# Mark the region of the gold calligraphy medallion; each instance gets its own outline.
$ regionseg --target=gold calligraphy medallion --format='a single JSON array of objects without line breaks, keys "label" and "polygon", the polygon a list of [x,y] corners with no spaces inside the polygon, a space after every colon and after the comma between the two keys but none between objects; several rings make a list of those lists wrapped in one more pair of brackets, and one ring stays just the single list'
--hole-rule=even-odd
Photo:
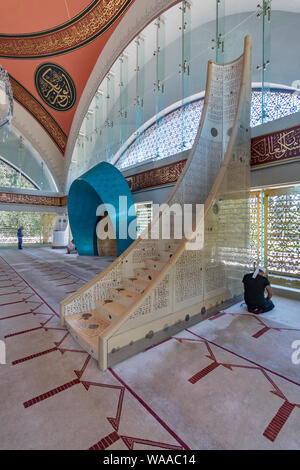
[{"label": "gold calligraphy medallion", "polygon": [[44,63],[38,67],[35,73],[35,85],[39,95],[46,104],[57,111],[66,111],[72,108],[76,101],[76,90],[75,85],[70,75],[59,65],[50,63]]}]

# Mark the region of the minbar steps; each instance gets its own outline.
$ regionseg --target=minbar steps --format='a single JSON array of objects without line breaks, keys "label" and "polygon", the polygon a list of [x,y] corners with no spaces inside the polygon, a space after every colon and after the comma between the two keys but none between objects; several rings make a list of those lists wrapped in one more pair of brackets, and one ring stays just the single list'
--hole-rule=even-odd
[{"label": "minbar steps", "polygon": [[134,302],[136,302],[170,259],[180,244],[176,242],[166,242],[163,247],[158,256],[151,258],[146,258],[143,266],[135,269],[135,277],[123,278],[120,287],[111,288],[111,297],[106,299],[96,300],[96,309],[66,317],[66,323],[67,327],[73,334],[75,338],[93,357],[97,359],[98,349],[98,335],[113,322],[119,318]]}]

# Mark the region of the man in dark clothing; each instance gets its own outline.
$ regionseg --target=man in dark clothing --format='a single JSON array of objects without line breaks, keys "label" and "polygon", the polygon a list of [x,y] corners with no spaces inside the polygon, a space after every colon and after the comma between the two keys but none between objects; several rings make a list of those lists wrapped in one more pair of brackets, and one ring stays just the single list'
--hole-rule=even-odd
[{"label": "man in dark clothing", "polygon": [[[264,276],[265,270],[263,267],[258,267],[253,273],[247,274],[243,277],[244,289],[244,298],[247,305],[249,311],[256,314],[266,312],[272,310],[275,306],[271,300],[272,296],[272,291],[269,280]],[[268,296],[265,298],[264,294],[266,288]]]},{"label": "man in dark clothing", "polygon": [[23,233],[23,226],[20,226],[17,232],[18,242],[18,249],[22,249],[22,245]]}]

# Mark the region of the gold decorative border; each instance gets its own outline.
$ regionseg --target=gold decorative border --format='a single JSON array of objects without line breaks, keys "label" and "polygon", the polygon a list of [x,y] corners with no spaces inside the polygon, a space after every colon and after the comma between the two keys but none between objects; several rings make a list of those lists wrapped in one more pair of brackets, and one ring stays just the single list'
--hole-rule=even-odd
[{"label": "gold decorative border", "polygon": [[111,25],[116,21],[134,0],[98,0],[92,7],[85,10],[73,20],[62,26],[54,29],[38,33],[19,35],[0,35],[0,57],[11,58],[38,58],[54,56],[74,50],[92,41],[108,30]]},{"label": "gold decorative border", "polygon": [[65,197],[46,196],[42,196],[30,194],[20,194],[12,193],[0,192],[0,203],[16,204],[35,205],[50,206],[61,207],[65,205]]},{"label": "gold decorative border", "polygon": [[34,96],[15,79],[10,75],[10,80],[12,88],[13,94],[14,99],[18,101],[39,123],[46,131],[58,148],[64,154],[66,147],[67,141],[67,137],[66,135],[51,115],[39,102]]},{"label": "gold decorative border", "polygon": [[157,168],[153,169],[140,173],[125,178],[132,192],[134,192],[148,188],[153,187],[169,184],[175,183],[178,179],[185,165],[187,160],[185,159]]},{"label": "gold decorative border", "polygon": [[300,125],[292,127],[253,138],[251,142],[251,167],[266,166],[280,164],[295,160],[300,159]]},{"label": "gold decorative border", "polygon": [[67,206],[68,196],[66,195],[60,198],[61,200],[61,206]]},{"label": "gold decorative border", "polygon": [[[184,159],[166,165],[129,176],[125,178],[132,192],[138,191],[159,186],[176,183],[182,172],[188,159]],[[0,203],[10,203],[21,204],[40,205],[62,207],[67,205],[68,196],[58,197],[32,195],[0,192]],[[253,138],[251,142],[252,154],[253,156],[254,150],[257,154],[256,146],[258,141],[262,139],[266,139],[272,136],[280,135],[289,136],[290,141],[298,142],[297,149],[300,149],[300,126],[295,126],[295,127]],[[281,163],[285,163],[288,159],[283,156]],[[280,139],[275,142],[287,142],[283,139]],[[254,164],[252,158],[251,163],[251,167],[258,165]],[[291,131],[292,131],[296,134],[292,136]],[[266,164],[266,160],[261,163]],[[279,163],[277,159],[275,163]],[[267,164],[274,164],[273,162]]]}]

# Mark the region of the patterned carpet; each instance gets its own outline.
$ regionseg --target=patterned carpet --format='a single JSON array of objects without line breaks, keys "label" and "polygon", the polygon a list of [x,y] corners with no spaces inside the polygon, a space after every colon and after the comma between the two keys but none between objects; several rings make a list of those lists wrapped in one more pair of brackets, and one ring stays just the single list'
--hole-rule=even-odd
[{"label": "patterned carpet", "polygon": [[59,302],[104,269],[113,259],[81,258],[45,248],[26,248],[21,252],[13,248],[0,248],[0,337],[6,344],[6,365],[0,365],[0,449],[146,449],[300,449],[300,366],[292,363],[293,342],[300,339],[300,303],[289,299],[275,297],[276,308],[271,312],[258,316],[247,313],[242,306],[237,305],[121,363],[105,372],[101,372],[92,358],[78,346],[59,322]]}]

